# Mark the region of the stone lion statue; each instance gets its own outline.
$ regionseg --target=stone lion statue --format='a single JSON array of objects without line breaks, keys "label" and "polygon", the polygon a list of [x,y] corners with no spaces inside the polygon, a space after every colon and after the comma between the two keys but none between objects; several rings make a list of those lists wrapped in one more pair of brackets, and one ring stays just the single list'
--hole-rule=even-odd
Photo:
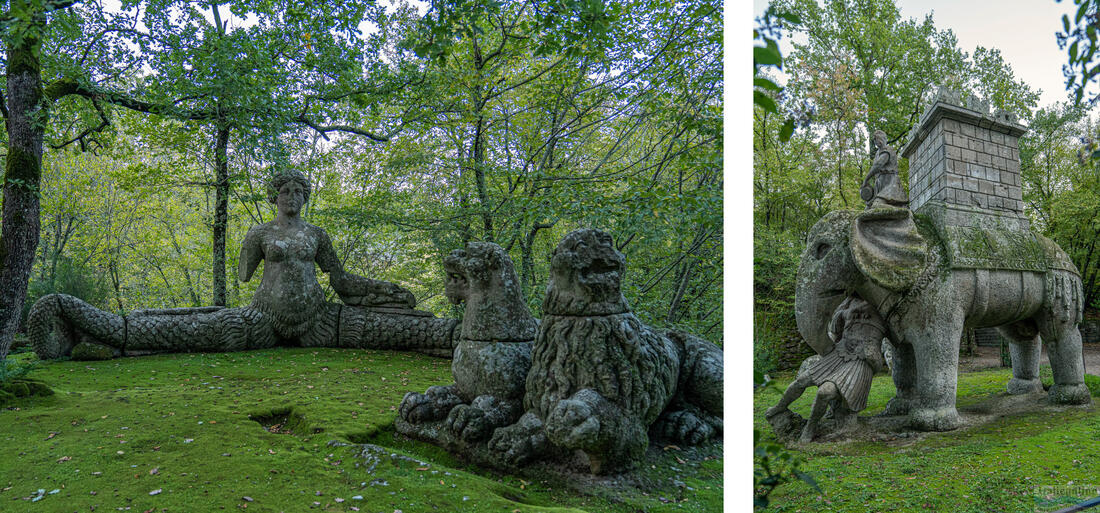
[{"label": "stone lion statue", "polygon": [[592,473],[617,473],[634,467],[643,457],[651,435],[680,443],[697,444],[721,433],[723,366],[722,349],[702,339],[680,332],[659,333],[641,322],[631,311],[620,289],[626,260],[606,233],[584,228],[568,234],[553,252],[548,290],[543,305],[543,316],[535,342],[524,397],[525,414],[517,424],[496,431],[489,445],[506,463],[521,464],[544,452],[564,454],[582,452]]},{"label": "stone lion statue", "polygon": [[474,243],[446,258],[447,295],[454,301],[466,300],[461,336],[452,364],[455,385],[430,387],[425,394],[409,392],[402,401],[395,424],[398,432],[440,445],[476,463],[510,470],[535,460],[570,464],[580,454],[582,467],[594,473],[615,473],[631,469],[643,458],[651,436],[682,444],[697,444],[722,433],[722,351],[714,344],[682,332],[661,333],[641,323],[629,308],[620,288],[626,261],[607,234],[594,230],[579,230],[569,234],[552,254],[550,281],[543,305],[544,319],[537,325],[525,306],[513,267],[504,250],[491,243]]},{"label": "stone lion statue", "polygon": [[410,392],[403,398],[395,424],[399,432],[436,443],[453,450],[466,450],[470,444],[486,440],[495,428],[511,424],[521,415],[525,381],[531,360],[531,351],[537,324],[523,300],[522,291],[511,260],[501,247],[492,243],[472,242],[463,250],[455,250],[443,261],[446,274],[445,294],[453,304],[465,303],[460,335],[452,359],[452,372],[455,384],[430,387],[424,394]]}]

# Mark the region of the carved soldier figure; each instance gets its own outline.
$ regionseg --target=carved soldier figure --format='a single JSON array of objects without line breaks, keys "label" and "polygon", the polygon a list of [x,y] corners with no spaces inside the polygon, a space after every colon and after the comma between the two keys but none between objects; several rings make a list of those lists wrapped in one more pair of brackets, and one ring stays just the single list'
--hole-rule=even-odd
[{"label": "carved soldier figure", "polygon": [[908,208],[908,198],[901,186],[898,175],[898,164],[896,151],[887,145],[886,134],[880,130],[875,130],[873,137],[877,150],[870,169],[863,183],[860,191],[861,197],[867,204],[867,208],[895,207]]},{"label": "carved soldier figure", "polygon": [[770,418],[787,411],[790,404],[804,393],[808,386],[819,386],[813,405],[811,415],[803,430],[800,441],[805,443],[813,440],[819,422],[831,404],[838,425],[844,425],[854,420],[856,413],[865,409],[873,375],[886,366],[880,347],[885,334],[885,323],[875,308],[857,296],[851,296],[844,300],[835,312],[829,328],[830,336],[836,341],[833,350],[811,365],[787,388],[778,404],[767,411],[766,416]]}]

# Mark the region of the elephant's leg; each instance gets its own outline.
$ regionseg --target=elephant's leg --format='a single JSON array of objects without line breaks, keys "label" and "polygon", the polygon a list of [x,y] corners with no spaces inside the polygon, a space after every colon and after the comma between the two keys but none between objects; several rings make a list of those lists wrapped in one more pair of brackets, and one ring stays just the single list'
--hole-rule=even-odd
[{"label": "elephant's leg", "polygon": [[964,314],[957,299],[950,296],[940,297],[936,295],[924,305],[912,307],[922,309],[907,322],[909,330],[904,339],[911,341],[914,351],[916,371],[916,390],[915,399],[910,406],[909,418],[911,426],[921,431],[947,431],[959,427],[960,421],[955,405],[956,398],[959,345],[964,323]]},{"label": "elephant's leg", "polygon": [[907,415],[916,397],[916,360],[913,346],[908,343],[891,343],[894,350],[892,376],[896,389],[896,395],[888,403],[881,415],[888,416]]},{"label": "elephant's leg", "polygon": [[1077,327],[1076,311],[1051,311],[1046,308],[1036,317],[1040,333],[1047,346],[1048,355],[1054,378],[1054,384],[1049,391],[1050,402],[1062,404],[1089,404],[1091,400],[1089,391],[1083,382],[1084,369],[1081,337]]},{"label": "elephant's leg", "polygon": [[1006,385],[1007,393],[1016,395],[1042,391],[1042,384],[1039,378],[1039,366],[1041,351],[1041,343],[1034,321],[1026,320],[1015,324],[998,328],[998,332],[1009,340],[1009,348],[1012,364],[1013,376]]}]

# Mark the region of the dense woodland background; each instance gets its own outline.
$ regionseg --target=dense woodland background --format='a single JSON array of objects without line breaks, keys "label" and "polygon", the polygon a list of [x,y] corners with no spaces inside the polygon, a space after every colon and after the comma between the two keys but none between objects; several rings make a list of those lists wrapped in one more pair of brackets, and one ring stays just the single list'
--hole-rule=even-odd
[{"label": "dense woodland background", "polygon": [[[457,316],[443,298],[442,257],[469,241],[496,241],[511,253],[533,313],[539,316],[550,252],[566,232],[585,225],[609,231],[628,259],[624,292],[639,315],[652,325],[684,328],[722,343],[722,4],[716,0],[595,2],[559,0],[437,2],[430,5],[347,2],[304,5],[269,0],[235,2],[123,1],[121,11],[110,11],[98,2],[12,1],[10,7],[34,10],[49,22],[38,32],[9,35],[5,64],[19,38],[37,38],[48,111],[41,179],[41,234],[24,310],[45,293],[65,292],[117,313],[146,308],[248,304],[259,280],[240,284],[235,275],[241,239],[249,227],[274,217],[263,184],[275,166],[294,165],[312,179],[313,193],[302,216],[328,231],[348,270],[409,287],[428,311]],[[784,190],[799,186],[799,171],[768,165],[765,220],[756,242],[774,250],[775,265],[761,271],[778,274],[810,214],[791,210],[799,201]],[[810,148],[814,142],[805,138],[780,150],[761,147],[757,158]],[[780,284],[760,297],[781,300]],[[763,145],[771,121],[758,121]]]},{"label": "dense woodland background", "polygon": [[[936,26],[932,17],[905,20],[892,0],[827,0],[820,6],[816,0],[778,0],[770,5],[778,12],[797,13],[793,20],[772,16],[757,20],[761,38],[793,38],[793,50],[781,59],[787,86],[780,92],[756,87],[779,107],[772,113],[758,102],[753,114],[754,258],[754,361],[758,371],[773,371],[784,341],[797,334],[793,313],[794,279],[807,230],[828,210],[863,207],[857,192],[871,160],[869,132],[882,128],[896,149],[905,143],[908,132],[941,84],[988,101],[991,107],[1015,112],[1031,130],[1019,140],[1025,211],[1035,229],[1057,242],[1067,251],[1082,274],[1089,315],[1100,306],[1100,167],[1096,164],[1098,132],[1093,97],[1078,102],[1072,83],[1065,102],[1038,109],[1038,91],[1015,77],[1011,66],[994,47],[960,48],[950,28]],[[1065,32],[1058,36],[1069,58],[1077,88],[1094,79],[1095,28],[1097,1],[1077,0],[1078,14],[1063,21]],[[789,118],[801,126],[787,142],[780,141],[780,132]],[[908,184],[908,161],[900,159],[902,183]]]}]

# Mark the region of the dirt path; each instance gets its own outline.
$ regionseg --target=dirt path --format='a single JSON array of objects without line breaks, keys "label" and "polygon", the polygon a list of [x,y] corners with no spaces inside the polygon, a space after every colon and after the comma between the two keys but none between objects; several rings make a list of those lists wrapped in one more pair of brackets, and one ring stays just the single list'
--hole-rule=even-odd
[{"label": "dirt path", "polygon": [[[960,357],[959,366],[960,372],[969,372],[1000,367],[1000,348],[979,346],[977,356],[969,357]],[[1085,372],[1089,374],[1100,375],[1100,344],[1087,344],[1083,346],[1085,365]],[[1042,351],[1041,364],[1049,364],[1045,345]]]}]

